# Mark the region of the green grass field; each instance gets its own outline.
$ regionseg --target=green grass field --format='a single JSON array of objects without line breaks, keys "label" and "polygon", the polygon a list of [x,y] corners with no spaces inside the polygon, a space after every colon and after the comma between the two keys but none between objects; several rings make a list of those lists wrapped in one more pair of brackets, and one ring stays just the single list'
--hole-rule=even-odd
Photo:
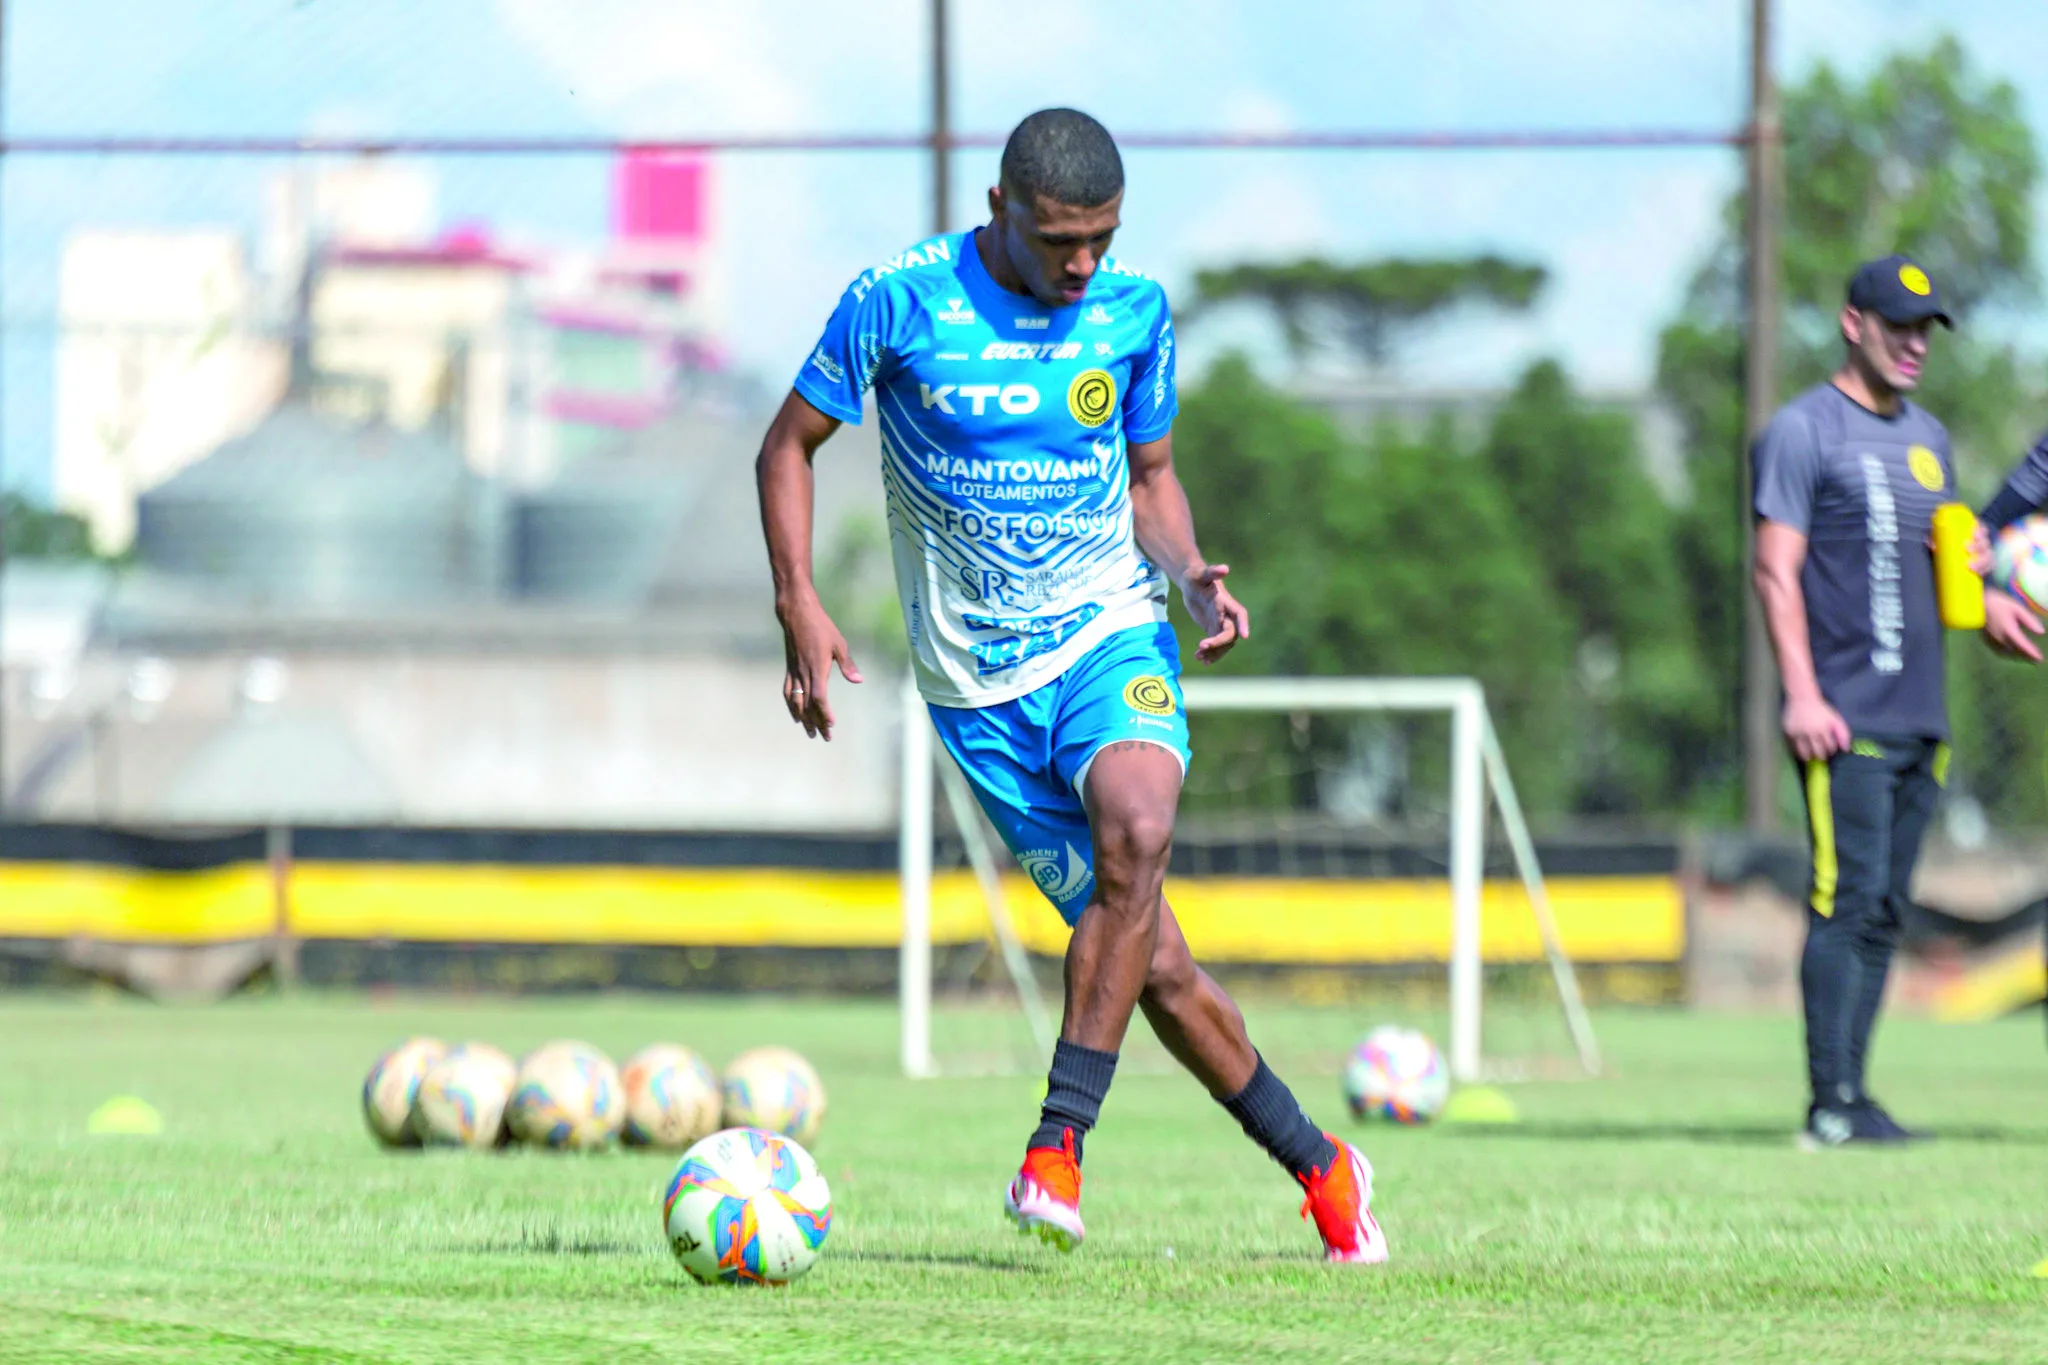
[{"label": "green grass field", "polygon": [[[1609,1080],[1516,1086],[1526,1122],[1514,1129],[1364,1130],[1395,1262],[1381,1271],[1324,1267],[1290,1184],[1186,1077],[1149,1071],[1120,1078],[1087,1153],[1089,1244],[1069,1259],[1009,1232],[997,1209],[1043,1083],[1020,1078],[908,1083],[892,1074],[894,1014],[883,1005],[630,998],[504,1002],[247,1001],[201,1011],[47,996],[0,1003],[0,1360],[409,1361],[1429,1361],[2015,1361],[2048,1359],[2048,1283],[2029,1272],[2048,1252],[2048,1057],[2038,1019],[1964,1028],[1888,1022],[1879,1037],[1878,1088],[1907,1120],[1936,1119],[1943,1140],[1911,1151],[1800,1155],[1788,1138],[1801,1102],[1794,1023],[1611,1011],[1598,1020],[1619,1074]],[[783,1291],[699,1288],[669,1258],[658,1224],[663,1157],[382,1153],[366,1137],[355,1104],[360,1076],[383,1044],[416,1030],[493,1040],[515,1052],[552,1036],[582,1036],[619,1054],[668,1036],[722,1059],[756,1041],[787,1041],[819,1064],[833,1107],[815,1152],[835,1191],[835,1225],[818,1269]],[[1330,1012],[1262,1012],[1252,1022],[1268,1053],[1328,1125],[1340,1122],[1335,1072],[1343,1047],[1370,1019]],[[120,1091],[147,1096],[167,1119],[162,1137],[87,1137],[86,1114]]]}]

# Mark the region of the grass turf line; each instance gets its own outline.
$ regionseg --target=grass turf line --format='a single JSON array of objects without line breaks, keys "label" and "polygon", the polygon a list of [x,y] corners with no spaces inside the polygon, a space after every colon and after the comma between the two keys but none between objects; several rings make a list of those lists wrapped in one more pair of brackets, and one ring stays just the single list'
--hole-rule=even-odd
[{"label": "grass turf line", "polygon": [[[1121,1076],[1088,1149],[1088,1245],[1069,1258],[1015,1235],[997,1211],[1043,1083],[1019,1078],[907,1083],[893,1074],[895,1016],[886,1006],[765,1000],[247,1001],[199,1011],[45,996],[0,1003],[0,1361],[870,1361],[1365,1361],[2015,1360],[2048,1358],[2048,1284],[2027,1275],[2048,1247],[2048,1064],[2037,1019],[1967,1027],[1887,1021],[1877,1044],[1876,1086],[1908,1122],[1932,1122],[1944,1139],[1919,1150],[1802,1156],[1789,1143],[1801,1104],[1796,1023],[1612,1011],[1597,1020],[1617,1078],[1514,1087],[1526,1121],[1508,1130],[1362,1128],[1343,1119],[1335,1076],[1344,1045],[1376,1019],[1331,1011],[1256,1011],[1254,1035],[1324,1125],[1360,1138],[1378,1167],[1379,1209],[1396,1261],[1384,1271],[1324,1267],[1292,1186],[1186,1076]],[[721,1062],[749,1044],[785,1041],[818,1063],[832,1099],[817,1157],[835,1192],[835,1225],[817,1270],[782,1292],[700,1289],[667,1256],[657,1204],[670,1161],[654,1155],[387,1154],[370,1143],[355,1105],[360,1077],[381,1047],[413,1031],[491,1040],[515,1053],[554,1036],[583,1037],[622,1057],[644,1042],[674,1038]],[[161,1138],[87,1138],[85,1116],[113,1093],[138,1093],[164,1111]]]}]

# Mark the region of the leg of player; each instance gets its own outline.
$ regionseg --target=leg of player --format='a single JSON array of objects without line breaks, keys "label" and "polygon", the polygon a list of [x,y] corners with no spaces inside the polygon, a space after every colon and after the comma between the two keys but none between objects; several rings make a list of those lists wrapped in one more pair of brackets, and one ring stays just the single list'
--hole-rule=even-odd
[{"label": "leg of player", "polygon": [[1088,768],[1084,793],[1094,853],[1095,890],[1075,925],[1067,953],[1065,1011],[1038,1126],[1027,1145],[1024,1165],[1006,1195],[1006,1210],[1018,1226],[1062,1250],[1072,1250],[1085,1236],[1079,1210],[1081,1148],[1112,1082],[1119,1049],[1147,976],[1159,927],[1160,896],[1182,776],[1179,758],[1173,751],[1148,741],[1111,742],[1096,752]]},{"label": "leg of player", "polygon": [[1242,1014],[1226,992],[1196,964],[1170,906],[1162,898],[1158,934],[1141,1004],[1160,1041],[1240,1123],[1246,1133],[1302,1184],[1307,1193],[1302,1214],[1313,1217],[1331,1262],[1378,1263],[1387,1260],[1386,1241],[1371,1213],[1372,1167],[1361,1152],[1321,1130],[1307,1118],[1290,1090],[1267,1065],[1249,1040]]},{"label": "leg of player", "polygon": [[1858,942],[1863,964],[1861,987],[1850,1029],[1848,1068],[1871,1120],[1890,1137],[1899,1140],[1915,1140],[1927,1135],[1904,1127],[1869,1094],[1865,1081],[1866,1059],[1884,989],[1923,836],[1934,811],[1947,765],[1947,746],[1931,741],[1916,741],[1909,744],[1884,746],[1894,762],[1896,776],[1893,790],[1888,891],[1880,915],[1869,926]]},{"label": "leg of player", "polygon": [[1814,856],[1813,883],[1809,898],[1807,935],[1800,966],[1812,1103],[1800,1144],[1808,1149],[1897,1140],[1877,1123],[1865,1107],[1854,1068],[1856,1019],[1873,968],[1889,957],[1880,950],[1891,870],[1892,772],[1876,741],[1858,738],[1849,751],[1804,764]]}]

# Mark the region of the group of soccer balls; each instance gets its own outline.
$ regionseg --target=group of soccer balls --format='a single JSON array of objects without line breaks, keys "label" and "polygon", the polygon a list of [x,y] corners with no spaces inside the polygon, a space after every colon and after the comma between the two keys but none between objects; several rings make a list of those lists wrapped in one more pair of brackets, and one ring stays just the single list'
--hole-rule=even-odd
[{"label": "group of soccer balls", "polygon": [[494,1148],[516,1144],[551,1150],[595,1150],[611,1144],[684,1151],[663,1199],[663,1233],[684,1269],[703,1283],[786,1283],[811,1268],[832,1223],[830,1190],[804,1145],[815,1139],[824,1117],[827,1096],[816,1072],[802,1056],[786,1048],[762,1046],[731,1061],[722,1078],[697,1053],[675,1044],[644,1047],[620,1069],[599,1049],[573,1040],[546,1043],[518,1063],[490,1044],[470,1042],[451,1047],[437,1039],[416,1036],[379,1057],[363,1084],[363,1109],[370,1131],[386,1146]]},{"label": "group of soccer balls", "polygon": [[363,1085],[363,1109],[370,1131],[386,1146],[456,1146],[485,1149],[517,1143],[560,1150],[598,1150],[618,1139],[628,1145],[679,1150],[724,1127],[748,1126],[807,1142],[815,1138],[825,1114],[827,1096],[816,1072],[802,1056],[782,1046],[755,1048],[732,1060],[722,1079],[695,1051],[663,1042],[639,1050],[620,1070],[602,1051],[585,1043],[559,1040],[536,1049],[516,1064],[499,1048],[475,1041],[450,1046],[437,1039],[417,1036],[388,1051],[373,1065]]},{"label": "group of soccer balls", "polygon": [[1384,1025],[1374,1029],[1355,1046],[1347,1062],[1343,1080],[1346,1101],[1355,1118],[1385,1118],[1405,1124],[1427,1123],[1441,1114],[1450,1095],[1449,1075],[1443,1059],[1433,1042],[1421,1031],[1397,1025]]}]

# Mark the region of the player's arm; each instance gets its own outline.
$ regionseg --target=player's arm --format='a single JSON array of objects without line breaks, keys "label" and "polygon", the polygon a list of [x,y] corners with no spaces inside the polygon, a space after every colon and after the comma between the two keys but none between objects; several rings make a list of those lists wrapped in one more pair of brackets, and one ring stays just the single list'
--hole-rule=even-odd
[{"label": "player's arm", "polygon": [[[1997,494],[1979,513],[1980,527],[1993,533],[2048,504],[2048,434],[2044,434],[2009,476]],[[2006,656],[2037,663],[2043,656],[2033,637],[2043,634],[2043,623],[2016,596],[1993,588],[1986,593],[1985,641],[1993,650]]]},{"label": "player's arm", "polygon": [[1250,633],[1248,611],[1222,586],[1229,566],[1207,563],[1197,546],[1190,506],[1173,466],[1170,431],[1155,439],[1127,444],[1134,531],[1142,553],[1179,586],[1187,609],[1204,636],[1197,648],[1197,658],[1213,664]]},{"label": "player's arm", "polygon": [[1807,615],[1800,578],[1808,547],[1808,535],[1792,526],[1764,519],[1757,526],[1754,579],[1777,660],[1784,693],[1783,732],[1800,760],[1822,759],[1849,747],[1851,735],[1845,720],[1823,699],[1812,659]]},{"label": "player's arm", "polygon": [[1852,737],[1846,722],[1822,695],[1813,661],[1801,575],[1809,547],[1809,530],[1821,479],[1819,438],[1810,418],[1794,408],[1779,413],[1759,436],[1751,452],[1756,526],[1753,580],[1776,656],[1785,699],[1782,715],[1783,734],[1800,760],[1821,759],[1849,747]]},{"label": "player's arm", "polygon": [[755,468],[773,580],[776,612],[785,636],[786,672],[782,693],[791,716],[809,735],[830,741],[834,719],[827,697],[831,667],[835,661],[849,683],[863,681],[846,641],[819,601],[813,577],[812,542],[814,495],[813,459],[818,448],[842,423],[824,413],[798,393],[791,392],[767,432]]}]

